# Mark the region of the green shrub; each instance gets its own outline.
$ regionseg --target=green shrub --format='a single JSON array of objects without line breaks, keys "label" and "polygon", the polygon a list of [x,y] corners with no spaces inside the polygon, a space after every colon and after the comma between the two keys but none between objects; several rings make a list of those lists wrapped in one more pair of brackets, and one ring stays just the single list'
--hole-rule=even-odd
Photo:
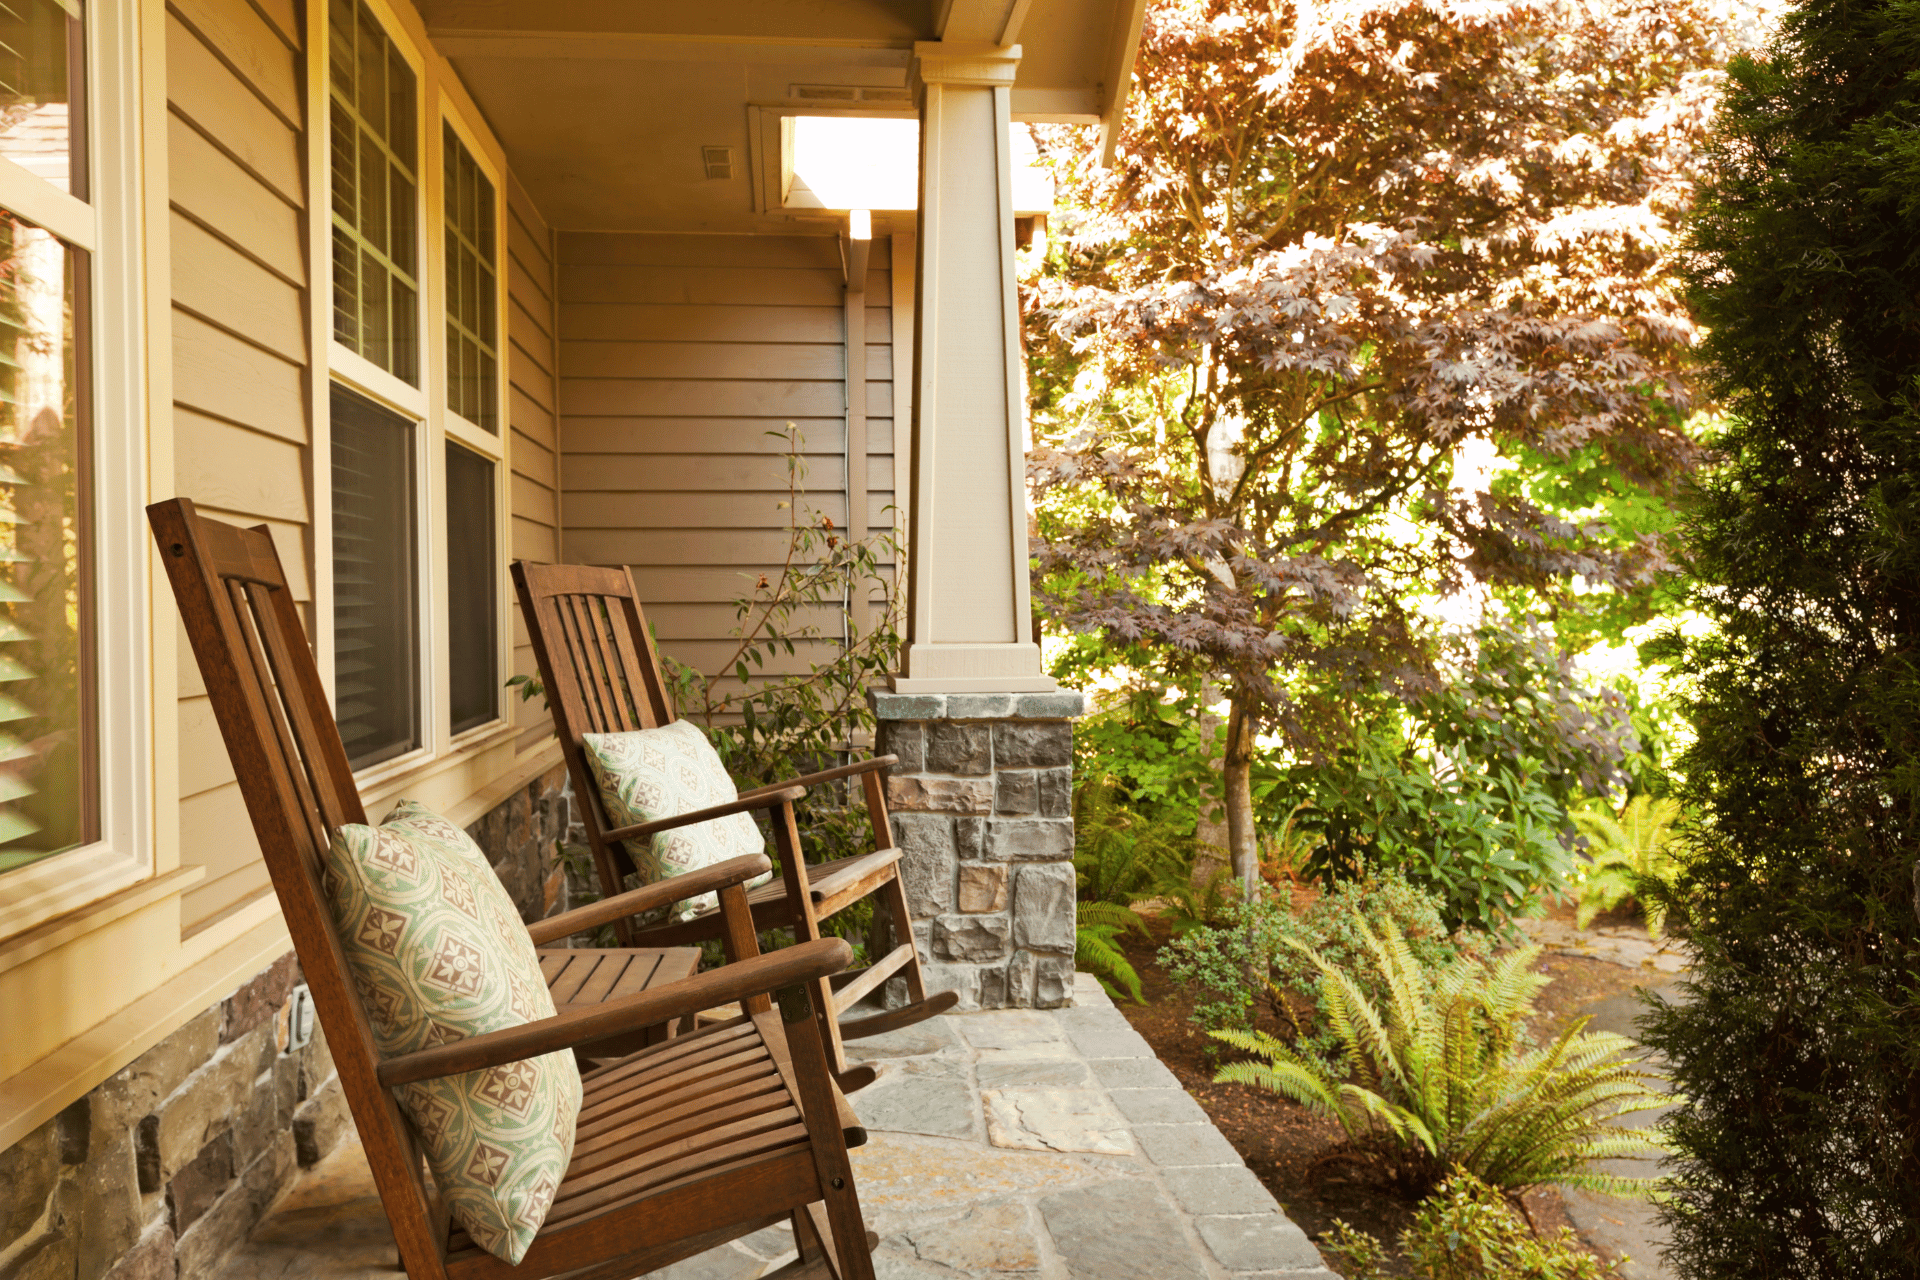
[{"label": "green shrub", "polygon": [[1400,1185],[1424,1192],[1458,1167],[1507,1192],[1552,1183],[1619,1195],[1645,1195],[1650,1181],[1594,1172],[1591,1161],[1660,1149],[1658,1136],[1618,1126],[1617,1115],[1660,1107],[1671,1100],[1647,1084],[1656,1078],[1623,1056],[1632,1045],[1621,1035],[1583,1032],[1586,1019],[1576,1019],[1557,1039],[1537,1048],[1526,1031],[1536,995],[1551,979],[1532,971],[1541,949],[1522,947],[1490,963],[1465,955],[1436,972],[1422,965],[1390,919],[1377,935],[1354,914],[1372,968],[1391,994],[1383,1007],[1367,995],[1357,974],[1316,956],[1328,1018],[1341,1044],[1341,1072],[1259,1031],[1219,1030],[1213,1036],[1261,1060],[1229,1063],[1215,1079],[1269,1089],[1339,1122],[1354,1143],[1378,1153]]},{"label": "green shrub", "polygon": [[[1537,1237],[1499,1192],[1466,1172],[1456,1172],[1419,1206],[1413,1223],[1399,1236],[1400,1249],[1420,1280],[1604,1280],[1617,1274],[1618,1264],[1604,1264],[1581,1246],[1571,1229],[1565,1227],[1545,1238]],[[1384,1280],[1385,1250],[1377,1239],[1336,1219],[1323,1247],[1341,1261],[1347,1280]]]},{"label": "green shrub", "polygon": [[[1297,1051],[1324,1060],[1339,1044],[1321,988],[1320,973],[1308,956],[1317,953],[1345,971],[1358,973],[1364,989],[1375,1002],[1387,998],[1387,987],[1364,962],[1368,955],[1361,928],[1393,924],[1418,963],[1433,970],[1446,966],[1464,950],[1476,954],[1489,948],[1484,934],[1448,934],[1436,898],[1392,871],[1366,880],[1341,881],[1296,917],[1286,902],[1270,894],[1229,903],[1216,927],[1197,927],[1175,938],[1161,954],[1169,978],[1189,986],[1195,994],[1194,1022],[1205,1030],[1251,1030],[1263,1001],[1281,1024],[1292,1028]],[[1318,1010],[1302,1018],[1296,1004],[1318,1000]]]},{"label": "green shrub", "polygon": [[1414,753],[1373,743],[1311,772],[1312,795],[1324,839],[1308,859],[1308,870],[1329,884],[1391,869],[1439,895],[1448,925],[1505,933],[1513,917],[1530,913],[1538,890],[1560,883],[1572,866],[1563,831],[1566,813],[1546,785],[1547,777],[1530,759],[1516,760],[1511,768],[1483,771],[1459,746],[1440,749],[1431,765]]},{"label": "green shrub", "polygon": [[1184,878],[1192,866],[1193,835],[1191,829],[1182,832],[1175,817],[1146,815],[1127,803],[1121,785],[1107,776],[1078,778],[1073,794],[1075,852],[1074,859],[1079,900],[1125,906],[1155,894],[1163,880]]},{"label": "green shrub", "polygon": [[1646,888],[1671,883],[1680,862],[1675,855],[1682,843],[1675,826],[1683,813],[1678,800],[1644,794],[1633,796],[1618,814],[1601,803],[1592,803],[1571,814],[1588,846],[1578,872],[1579,893],[1578,926],[1585,929],[1598,912],[1612,909],[1631,898],[1639,898],[1652,936],[1661,936],[1666,907],[1659,894],[1644,894]]}]

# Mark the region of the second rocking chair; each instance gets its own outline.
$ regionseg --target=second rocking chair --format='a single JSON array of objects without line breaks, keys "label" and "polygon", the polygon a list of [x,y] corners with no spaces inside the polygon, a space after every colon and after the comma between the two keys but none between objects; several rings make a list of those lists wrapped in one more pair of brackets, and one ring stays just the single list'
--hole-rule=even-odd
[{"label": "second rocking chair", "polygon": [[[624,568],[515,562],[512,574],[546,693],[603,892],[616,893],[636,868],[623,843],[668,825],[666,820],[619,828],[610,823],[584,749],[583,735],[659,728],[674,722],[675,714],[630,575]],[[756,928],[791,927],[799,943],[821,937],[819,923],[869,895],[877,898],[891,925],[891,948],[867,967],[818,983],[813,1004],[834,1073],[843,1089],[856,1089],[872,1078],[870,1069],[849,1066],[843,1042],[908,1026],[954,1007],[957,993],[927,994],[885,799],[883,773],[895,757],[880,756],[777,783],[778,788],[813,787],[858,777],[862,786],[874,841],[872,852],[809,867],[797,858],[783,860],[779,878],[749,893]],[[681,923],[639,926],[630,918],[615,922],[622,946],[682,946],[722,936],[722,918],[711,909]],[[908,1003],[898,1008],[843,1021],[841,1015],[896,974],[905,980]],[[798,848],[797,833],[788,832],[787,848]]]}]

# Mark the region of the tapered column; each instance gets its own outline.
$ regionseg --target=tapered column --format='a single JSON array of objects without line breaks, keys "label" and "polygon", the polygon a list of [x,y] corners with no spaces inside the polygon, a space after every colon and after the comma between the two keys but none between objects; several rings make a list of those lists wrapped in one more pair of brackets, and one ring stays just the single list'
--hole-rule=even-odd
[{"label": "tapered column", "polygon": [[921,154],[909,549],[908,646],[894,689],[901,693],[1020,693],[1052,690],[1031,633],[1025,491],[1024,406],[1014,262],[1010,96],[1020,48],[947,41],[915,45],[915,72],[921,99]]}]

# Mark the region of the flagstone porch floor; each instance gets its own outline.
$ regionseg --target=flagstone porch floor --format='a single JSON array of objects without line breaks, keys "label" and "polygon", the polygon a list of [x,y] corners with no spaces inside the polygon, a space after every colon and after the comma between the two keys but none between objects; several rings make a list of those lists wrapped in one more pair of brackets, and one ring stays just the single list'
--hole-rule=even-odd
[{"label": "flagstone porch floor", "polygon": [[[1282,1280],[1337,1280],[1320,1256],[1091,978],[1082,974],[1076,987],[1076,1008],[1053,1011],[1011,1010],[952,1015],[857,1043],[858,1057],[879,1067],[877,1082],[852,1097],[870,1140],[852,1154],[863,1211],[882,1242],[874,1257],[879,1280]],[[397,1256],[360,1148],[350,1139],[305,1177],[222,1270],[216,1280],[392,1280]],[[794,1258],[790,1231],[780,1228],[761,1232],[656,1273],[646,1280],[752,1280]]]}]

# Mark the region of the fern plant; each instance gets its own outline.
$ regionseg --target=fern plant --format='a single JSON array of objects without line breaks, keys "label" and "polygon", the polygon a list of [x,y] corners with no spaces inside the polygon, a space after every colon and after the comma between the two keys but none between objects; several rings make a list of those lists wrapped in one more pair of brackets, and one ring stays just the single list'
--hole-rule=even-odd
[{"label": "fern plant", "polygon": [[1677,799],[1640,794],[1632,797],[1617,815],[1603,804],[1592,803],[1570,814],[1587,843],[1586,858],[1582,866],[1577,925],[1585,929],[1600,911],[1612,909],[1629,898],[1639,898],[1651,935],[1660,937],[1666,908],[1656,895],[1642,895],[1641,888],[1649,882],[1668,884],[1679,867],[1677,855],[1683,840],[1676,828],[1683,811]]},{"label": "fern plant", "polygon": [[1148,933],[1139,916],[1129,907],[1106,902],[1083,902],[1077,904],[1075,965],[1077,970],[1092,973],[1114,999],[1129,998],[1139,1004],[1145,1004],[1140,977],[1118,944],[1118,935],[1131,930]]},{"label": "fern plant", "polygon": [[1384,1010],[1366,995],[1359,980],[1298,944],[1322,973],[1323,1008],[1341,1046],[1345,1080],[1267,1033],[1227,1029],[1211,1035],[1260,1059],[1227,1064],[1214,1078],[1277,1092],[1339,1123],[1356,1145],[1379,1153],[1402,1185],[1419,1192],[1432,1188],[1457,1167],[1510,1194],[1545,1182],[1623,1196],[1645,1196],[1652,1181],[1596,1172],[1593,1161],[1662,1149],[1662,1137],[1617,1125],[1619,1115],[1660,1107],[1673,1100],[1648,1084],[1658,1078],[1625,1056],[1631,1043],[1617,1034],[1584,1032],[1586,1019],[1577,1019],[1547,1045],[1535,1046],[1525,1030],[1547,976],[1532,972],[1541,948],[1524,946],[1490,963],[1464,955],[1439,970],[1425,970],[1391,920],[1382,921],[1379,935],[1358,919],[1357,928],[1388,997]]}]

